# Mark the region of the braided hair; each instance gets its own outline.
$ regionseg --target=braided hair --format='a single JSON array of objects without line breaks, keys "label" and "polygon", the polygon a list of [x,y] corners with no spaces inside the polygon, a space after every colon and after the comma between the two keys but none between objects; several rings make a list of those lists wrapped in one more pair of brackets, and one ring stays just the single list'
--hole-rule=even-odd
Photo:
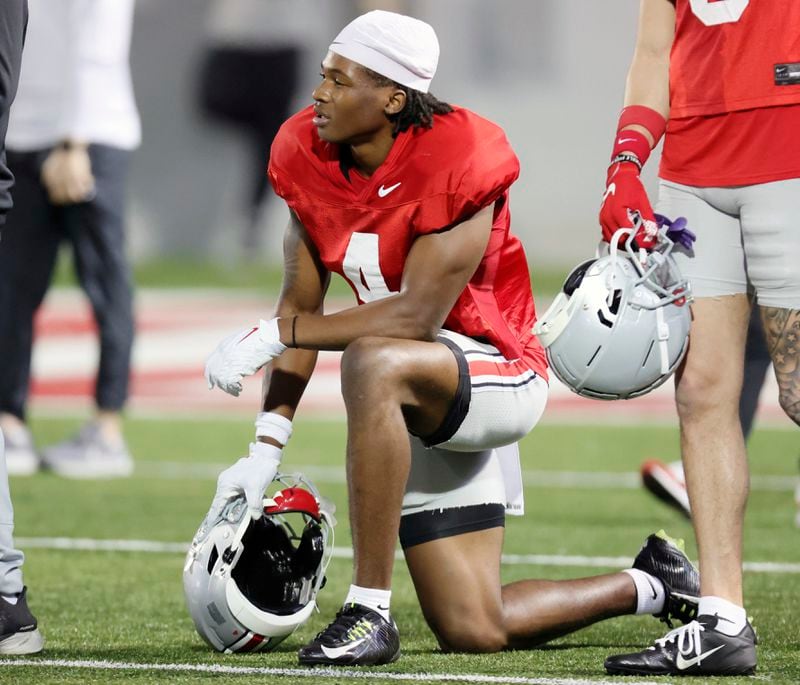
[{"label": "braided hair", "polygon": [[452,105],[439,100],[431,94],[407,87],[379,74],[368,68],[361,67],[377,87],[392,87],[402,90],[406,95],[406,105],[400,112],[386,116],[394,123],[393,138],[412,127],[433,128],[433,115],[438,114],[447,114],[453,111]]}]

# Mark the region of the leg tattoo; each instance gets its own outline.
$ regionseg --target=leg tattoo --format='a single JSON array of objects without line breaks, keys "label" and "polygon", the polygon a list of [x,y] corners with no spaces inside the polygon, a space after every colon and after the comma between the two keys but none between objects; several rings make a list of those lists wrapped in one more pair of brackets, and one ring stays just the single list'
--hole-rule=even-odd
[{"label": "leg tattoo", "polygon": [[783,409],[794,422],[800,425],[800,310],[794,310],[770,307],[762,307],[762,318],[770,354],[774,367],[779,389],[779,400]]}]

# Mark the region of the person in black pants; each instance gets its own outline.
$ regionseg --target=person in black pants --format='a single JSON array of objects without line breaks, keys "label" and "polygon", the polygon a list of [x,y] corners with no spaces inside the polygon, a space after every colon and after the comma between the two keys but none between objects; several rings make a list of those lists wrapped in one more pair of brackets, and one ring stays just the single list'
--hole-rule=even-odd
[{"label": "person in black pants", "polygon": [[25,422],[30,376],[34,315],[48,290],[62,241],[71,245],[79,283],[90,300],[100,339],[100,356],[95,388],[96,413],[74,438],[43,450],[41,463],[61,476],[77,478],[117,477],[130,475],[134,466],[122,434],[121,412],[127,399],[134,328],[131,273],[125,252],[125,191],[130,158],[140,139],[140,124],[131,86],[129,56],[134,0],[103,1],[67,0],[55,4],[42,0],[29,0],[31,17],[18,94],[8,130],[9,162],[17,177],[16,208],[0,257],[0,358],[5,362],[0,371],[0,425],[6,434],[8,467],[11,474],[30,474],[38,469],[40,460]]},{"label": "person in black pants", "polygon": [[[15,548],[13,542],[13,514],[6,465],[3,433],[0,429],[0,654],[29,654],[42,651],[43,639],[37,625],[37,621],[28,608],[25,588],[21,569],[24,559],[23,553]],[[5,140],[9,117],[9,110],[17,89],[28,10],[26,0],[4,0],[0,5],[0,253],[4,252],[6,232],[2,230],[7,214],[13,205],[11,193],[14,177],[6,163]],[[0,362],[5,368],[9,362],[0,356]]]}]

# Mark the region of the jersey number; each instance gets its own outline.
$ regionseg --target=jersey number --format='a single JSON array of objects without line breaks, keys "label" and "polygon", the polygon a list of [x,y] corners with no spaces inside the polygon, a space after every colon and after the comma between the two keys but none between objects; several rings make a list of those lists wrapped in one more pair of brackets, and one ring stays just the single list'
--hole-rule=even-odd
[{"label": "jersey number", "polygon": [[353,233],[350,239],[343,262],[343,270],[346,277],[356,289],[360,300],[364,303],[385,298],[393,294],[389,289],[380,268],[378,235],[366,233]]},{"label": "jersey number", "polygon": [[704,25],[709,26],[727,23],[734,23],[738,21],[751,0],[690,0],[692,12],[697,16]]}]

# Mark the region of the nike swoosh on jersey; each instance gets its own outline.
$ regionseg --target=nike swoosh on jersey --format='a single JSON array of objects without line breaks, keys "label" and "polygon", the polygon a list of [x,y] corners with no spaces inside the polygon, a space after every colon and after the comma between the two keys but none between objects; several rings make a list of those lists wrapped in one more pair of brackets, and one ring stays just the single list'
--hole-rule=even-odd
[{"label": "nike swoosh on jersey", "polygon": [[679,670],[685,670],[697,664],[703,659],[723,648],[724,644],[719,646],[690,659],[684,659],[682,654],[678,653],[676,661],[676,665]]},{"label": "nike swoosh on jersey", "polygon": [[378,196],[382,198],[385,197],[392,192],[402,184],[402,182],[400,182],[388,187],[380,186],[378,190]]},{"label": "nike swoosh on jersey", "polygon": [[341,647],[329,648],[323,645],[320,645],[322,652],[330,659],[336,659],[350,653],[366,640],[366,638],[362,638]]},{"label": "nike swoosh on jersey", "polygon": [[623,144],[627,142],[636,142],[637,139],[628,138],[618,139],[618,144]]}]

